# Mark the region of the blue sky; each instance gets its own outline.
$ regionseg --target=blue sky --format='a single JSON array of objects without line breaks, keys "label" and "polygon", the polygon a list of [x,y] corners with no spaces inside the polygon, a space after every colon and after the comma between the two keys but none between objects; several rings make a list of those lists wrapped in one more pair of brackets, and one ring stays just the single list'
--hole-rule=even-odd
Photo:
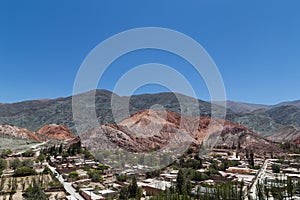
[{"label": "blue sky", "polygon": [[[237,0],[219,1],[210,0],[204,1],[160,1],[156,0],[148,1],[63,1],[59,0],[43,1],[19,1],[9,0],[0,2],[0,85],[1,89],[0,102],[14,102],[31,99],[52,98],[71,95],[76,74],[82,62],[92,49],[102,41],[115,34],[129,29],[149,26],[169,28],[183,33],[193,38],[204,47],[216,63],[223,78],[228,99],[256,103],[273,104],[282,101],[300,99],[300,14],[299,10],[300,4],[298,0],[281,1],[277,0],[256,1],[241,1]],[[148,50],[134,53],[124,56],[113,63],[103,80],[99,83],[99,87],[111,90],[119,77],[133,66],[150,62],[164,63],[177,69],[186,76],[193,84],[197,83],[197,94],[201,99],[209,100],[209,96],[204,83],[199,77],[194,77],[194,72],[187,63],[175,56],[164,52]],[[156,86],[147,86],[139,89],[137,93],[166,91]]]}]

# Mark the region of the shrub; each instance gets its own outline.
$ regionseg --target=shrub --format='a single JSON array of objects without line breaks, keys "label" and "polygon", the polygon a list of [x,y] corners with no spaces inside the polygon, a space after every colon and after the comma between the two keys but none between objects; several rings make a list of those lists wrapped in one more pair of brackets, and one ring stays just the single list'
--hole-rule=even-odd
[{"label": "shrub", "polygon": [[31,150],[28,150],[23,153],[22,154],[23,157],[33,157],[35,153],[34,154],[33,150],[29,149]]},{"label": "shrub", "polygon": [[7,161],[4,159],[0,158],[0,170],[3,170],[7,168]]},{"label": "shrub", "polygon": [[49,167],[46,166],[43,171],[42,173],[45,174],[51,174],[52,172]]},{"label": "shrub", "polygon": [[14,170],[22,166],[22,162],[20,161],[21,160],[17,158],[11,161],[10,162],[10,168],[14,169]]},{"label": "shrub", "polygon": [[103,180],[102,173],[102,171],[100,170],[90,170],[88,173],[88,174],[92,180],[92,181],[97,182],[99,182]]},{"label": "shrub", "polygon": [[15,171],[13,175],[14,177],[18,177],[25,176],[35,175],[37,174],[35,170],[31,168],[26,166],[23,166],[15,170]]},{"label": "shrub", "polygon": [[122,182],[126,182],[127,178],[127,176],[125,174],[121,174],[117,176],[117,180]]},{"label": "shrub", "polygon": [[24,199],[29,200],[34,200],[32,199],[39,200],[47,200],[48,198],[44,191],[42,189],[39,185],[34,179],[30,187],[26,189],[26,190],[23,195]]},{"label": "shrub", "polygon": [[280,173],[280,166],[276,164],[272,164],[272,169],[273,173]]},{"label": "shrub", "polygon": [[70,178],[74,179],[78,179],[79,177],[79,176],[78,172],[74,171],[72,172],[70,172],[68,176]]}]

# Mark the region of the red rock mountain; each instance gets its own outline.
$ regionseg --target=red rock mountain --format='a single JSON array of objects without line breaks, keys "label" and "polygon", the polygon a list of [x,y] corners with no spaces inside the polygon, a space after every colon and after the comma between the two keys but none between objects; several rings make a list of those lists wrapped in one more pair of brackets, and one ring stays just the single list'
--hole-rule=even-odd
[{"label": "red rock mountain", "polygon": [[227,121],[212,119],[208,117],[192,117],[182,116],[176,113],[171,112],[148,110],[143,110],[122,121],[117,124],[111,124],[103,125],[88,131],[80,136],[83,144],[92,150],[116,149],[120,148],[136,152],[148,151],[152,149],[164,149],[177,148],[187,144],[194,145],[199,145],[203,143],[205,146],[224,145],[231,147],[239,145],[244,149],[250,149],[257,152],[263,152],[278,151],[279,149],[266,139],[250,130],[240,125]]},{"label": "red rock mountain", "polygon": [[65,125],[49,124],[44,126],[37,131],[38,134],[45,136],[45,137],[50,139],[65,140],[69,140],[74,138],[75,137],[73,134]]},{"label": "red rock mountain", "polygon": [[24,128],[21,128],[16,126],[0,124],[0,135],[6,136],[9,137],[25,139],[40,141],[42,141],[43,140],[32,132]]}]

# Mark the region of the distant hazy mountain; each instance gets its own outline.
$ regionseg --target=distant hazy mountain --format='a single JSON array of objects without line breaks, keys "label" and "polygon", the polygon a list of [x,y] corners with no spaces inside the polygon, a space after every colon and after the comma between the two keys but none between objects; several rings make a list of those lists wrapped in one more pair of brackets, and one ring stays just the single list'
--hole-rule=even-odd
[{"label": "distant hazy mountain", "polygon": [[231,100],[225,102],[227,103],[227,108],[228,108],[235,112],[240,113],[249,113],[257,110],[258,112],[267,110],[283,106],[294,106],[300,108],[300,100],[283,102],[278,104],[273,105],[255,104],[241,102],[235,101],[229,101]]},{"label": "distant hazy mountain", "polygon": [[295,106],[299,108],[300,108],[300,100],[295,100],[297,101],[289,101],[280,103],[275,106],[279,107],[277,106],[282,106],[286,105]]},{"label": "distant hazy mountain", "polygon": [[[279,140],[289,140],[300,136],[300,109],[299,105],[300,101],[286,102],[271,106],[243,103],[239,102],[229,101],[228,106],[226,119],[233,122],[240,124],[264,136],[277,136],[272,139]],[[130,115],[142,110],[152,109],[153,105],[158,104],[164,107],[165,110],[181,114],[181,109],[190,108],[189,113],[190,116],[199,116],[198,110],[194,102],[198,102],[201,116],[211,116],[211,103],[199,100],[183,95],[171,93],[145,94],[128,97],[123,97],[105,90],[96,90],[95,103],[97,117],[100,124],[115,123],[122,121],[125,118],[123,114],[126,108],[126,102],[129,102],[129,107]],[[0,123],[11,124],[31,130],[36,131],[46,124],[65,124],[71,131],[75,133],[75,128],[72,111],[72,97],[65,98],[38,100],[28,101],[10,104],[0,104]],[[113,117],[111,109],[111,99],[112,95],[117,100],[119,107],[116,108],[116,116]],[[87,93],[79,95],[81,101],[86,103]],[[180,97],[181,102],[184,104],[184,108],[181,108],[176,96]],[[85,105],[84,104],[83,111],[91,105]],[[219,106],[216,110],[223,110]]]},{"label": "distant hazy mountain", "polygon": [[239,113],[247,113],[252,112],[259,109],[268,109],[269,107],[270,106],[259,104],[253,104],[240,102],[234,101],[227,101],[226,104],[227,102],[227,107],[233,111]]}]

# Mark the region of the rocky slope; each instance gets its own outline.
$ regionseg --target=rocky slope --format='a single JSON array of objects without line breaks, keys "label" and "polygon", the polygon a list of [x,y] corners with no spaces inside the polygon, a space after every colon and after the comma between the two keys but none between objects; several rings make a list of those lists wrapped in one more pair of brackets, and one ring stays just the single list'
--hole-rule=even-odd
[{"label": "rocky slope", "polygon": [[[37,100],[8,104],[0,104],[0,123],[9,124],[13,124],[17,126],[24,127],[30,130],[36,131],[41,127],[48,124],[65,124],[72,132],[77,133],[74,125],[72,109],[72,97],[65,97],[67,98],[62,98],[46,100]],[[176,95],[180,97],[186,106],[192,107],[196,109],[191,109],[191,116],[199,116],[199,113],[196,108],[195,102],[198,102],[201,116],[211,116],[211,104],[208,102],[197,100],[191,97],[185,96],[180,94],[176,94],[168,92],[164,93],[152,94],[134,95],[130,97],[126,96],[118,96],[118,95],[106,90],[97,90],[95,96],[95,106],[98,120],[100,124],[114,123],[125,119],[121,116],[113,117],[111,109],[111,97],[114,96],[120,106],[125,105],[129,100],[129,110],[131,115],[141,110],[150,109],[153,105],[158,104],[164,107],[168,111],[180,113],[181,109],[180,105],[177,99]],[[81,98],[81,102],[86,102],[89,92],[77,95]],[[233,111],[227,110],[228,118],[234,115]],[[121,113],[125,109],[121,107],[117,109],[117,113]],[[83,110],[91,106],[92,105],[84,105],[86,106]]]},{"label": "rocky slope", "polygon": [[207,117],[193,117],[181,116],[177,113],[160,111],[145,110],[137,113],[117,124],[107,124],[90,130],[80,136],[83,144],[93,151],[108,149],[116,149],[120,148],[136,152],[143,152],[155,149],[163,149],[180,148],[185,145],[197,146],[201,144],[205,146],[214,145],[231,147],[239,145],[241,149],[250,149],[258,153],[275,151],[280,151],[280,149],[264,138],[243,126],[227,121],[218,120]]},{"label": "rocky slope", "polygon": [[21,128],[16,126],[0,124],[0,135],[4,136],[2,137],[7,137],[19,139],[33,140],[38,141],[39,141],[43,140],[32,132],[24,128]]},{"label": "rocky slope", "polygon": [[64,140],[69,140],[74,139],[75,136],[73,134],[67,127],[68,126],[63,125],[51,124],[50,125],[46,125],[41,128],[37,131],[37,133],[49,139]]},{"label": "rocky slope", "polygon": [[280,142],[294,141],[296,138],[300,138],[300,128],[293,125],[288,125],[290,126],[282,126],[280,132],[276,134],[268,136],[267,138],[270,140]]},{"label": "rocky slope", "polygon": [[[229,107],[237,112],[233,112],[231,109],[227,109],[227,114],[226,119],[242,125],[250,129],[263,136],[269,136],[270,139],[279,140],[290,140],[291,132],[295,136],[300,135],[299,131],[300,123],[300,115],[299,100],[292,102],[286,102],[272,106],[256,105],[238,102],[232,102],[228,103]],[[133,114],[141,110],[150,109],[153,105],[158,104],[168,111],[181,114],[181,108],[176,96],[180,96],[184,104],[195,109],[191,109],[190,116],[200,116],[196,111],[195,101],[199,103],[200,115],[210,117],[211,113],[211,103],[195,99],[179,94],[167,93],[135,95],[129,97],[119,96],[109,91],[103,90],[96,90],[95,103],[97,117],[100,124],[117,123],[125,119],[125,117],[118,113],[123,113],[125,109],[121,106],[129,102],[129,113]],[[0,123],[7,124],[12,124],[20,127],[24,127],[30,130],[36,131],[41,127],[48,124],[64,124],[74,133],[76,133],[72,112],[72,97],[65,98],[38,100],[28,101],[10,104],[0,104]],[[115,118],[113,117],[111,109],[111,97],[114,96],[120,106],[117,110]],[[82,102],[86,101],[88,93],[78,94]],[[91,105],[86,105],[82,109],[84,110]],[[86,129],[94,127],[86,127]],[[272,138],[273,135],[277,137]],[[293,127],[294,131],[290,128]]]}]

